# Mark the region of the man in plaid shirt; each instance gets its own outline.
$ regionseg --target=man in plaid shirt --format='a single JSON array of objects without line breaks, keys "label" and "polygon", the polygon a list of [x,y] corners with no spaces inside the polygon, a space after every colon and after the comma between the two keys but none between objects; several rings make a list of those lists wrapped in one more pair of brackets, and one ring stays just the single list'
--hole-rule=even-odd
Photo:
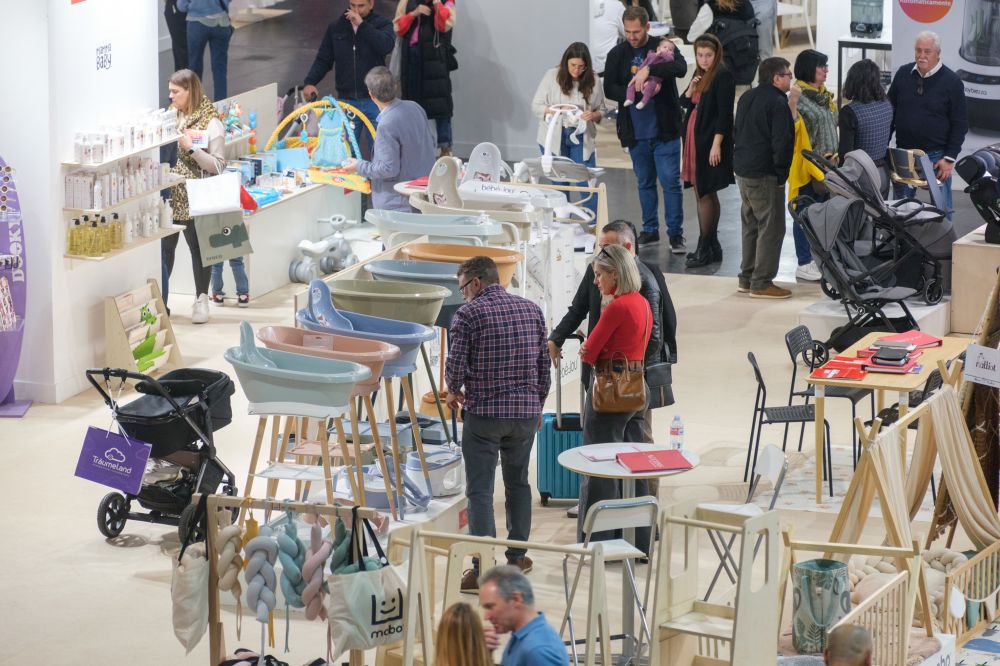
[{"label": "man in plaid shirt", "polygon": [[[534,303],[509,293],[500,285],[497,267],[492,259],[480,256],[466,260],[458,270],[459,285],[466,303],[455,313],[451,326],[446,367],[447,403],[453,410],[463,405],[462,449],[465,464],[470,534],[477,536],[496,537],[493,503],[494,478],[499,455],[506,494],[506,514],[509,540],[528,541],[531,525],[531,490],[528,480],[528,465],[535,432],[540,428],[542,408],[550,386],[549,360],[546,343],[546,327],[541,309]],[[533,565],[525,549],[507,548],[507,561],[527,573]],[[474,561],[473,569],[466,572],[461,585],[462,590],[478,590],[478,562]]]}]

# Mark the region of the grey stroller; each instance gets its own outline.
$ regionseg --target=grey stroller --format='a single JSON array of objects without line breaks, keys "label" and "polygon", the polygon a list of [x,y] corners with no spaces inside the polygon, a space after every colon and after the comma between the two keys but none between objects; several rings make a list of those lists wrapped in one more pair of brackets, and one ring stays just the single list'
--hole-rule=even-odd
[{"label": "grey stroller", "polygon": [[[887,200],[882,196],[880,171],[868,154],[859,149],[845,155],[843,165],[839,167],[813,151],[803,151],[803,156],[825,172],[825,185],[833,196],[861,200],[869,219],[861,228],[854,242],[855,253],[871,271],[872,278],[882,286],[901,286],[911,288],[921,293],[925,302],[930,305],[940,302],[944,293],[943,262],[950,261],[952,244],[957,237],[952,224],[943,210],[914,198]],[[827,282],[823,290],[832,298],[837,298],[837,294],[831,294]]]}]

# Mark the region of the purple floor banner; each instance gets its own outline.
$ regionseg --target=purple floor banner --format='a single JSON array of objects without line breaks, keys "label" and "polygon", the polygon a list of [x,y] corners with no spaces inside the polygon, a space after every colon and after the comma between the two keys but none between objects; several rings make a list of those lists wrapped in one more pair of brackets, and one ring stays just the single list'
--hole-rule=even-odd
[{"label": "purple floor banner", "polygon": [[21,417],[27,410],[31,401],[18,401],[14,399],[13,383],[18,364],[24,332],[24,319],[26,315],[27,292],[26,287],[26,259],[24,234],[20,204],[15,184],[13,168],[0,157],[0,303],[6,307],[13,306],[13,326],[0,331],[0,417]]}]

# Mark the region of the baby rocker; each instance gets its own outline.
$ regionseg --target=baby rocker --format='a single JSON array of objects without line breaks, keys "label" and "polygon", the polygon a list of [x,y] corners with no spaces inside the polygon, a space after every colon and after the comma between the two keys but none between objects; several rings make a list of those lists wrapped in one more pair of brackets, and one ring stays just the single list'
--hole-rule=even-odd
[{"label": "baby rocker", "polygon": [[[289,148],[301,146],[306,147],[310,155],[309,177],[312,182],[332,185],[365,193],[372,192],[367,178],[358,174],[346,172],[341,165],[351,157],[363,159],[356,139],[354,119],[360,119],[374,138],[375,129],[370,120],[356,107],[327,96],[321,100],[303,105],[294,110],[279,123],[266,144],[264,150]],[[304,128],[298,137],[288,136],[279,139],[285,129],[294,122],[303,128],[308,127],[310,114],[319,115],[318,136],[310,137]]]}]

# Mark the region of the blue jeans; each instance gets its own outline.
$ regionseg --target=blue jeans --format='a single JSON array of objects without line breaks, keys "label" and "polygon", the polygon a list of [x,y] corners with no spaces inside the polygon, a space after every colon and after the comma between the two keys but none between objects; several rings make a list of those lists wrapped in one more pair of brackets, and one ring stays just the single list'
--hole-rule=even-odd
[{"label": "blue jeans", "polygon": [[681,142],[678,138],[670,141],[662,141],[658,139],[639,140],[629,151],[638,184],[638,191],[643,221],[643,231],[657,233],[660,228],[657,219],[658,205],[657,180],[664,191],[665,205],[665,220],[668,236],[682,235],[683,229],[682,187],[680,177]]},{"label": "blue jeans", "polygon": [[[372,123],[377,129],[377,119],[379,111],[377,105],[370,99],[344,99],[339,101],[349,104],[359,109]],[[358,121],[355,132],[359,145],[365,155],[364,159],[369,159],[373,153],[373,139],[364,124]]]},{"label": "blue jeans", "polygon": [[[231,268],[236,284],[237,295],[249,294],[248,278],[245,268],[243,256],[227,260]],[[211,268],[211,286],[213,294],[223,294],[223,262],[215,263]]]},{"label": "blue jeans", "polygon": [[211,63],[214,91],[213,99],[217,101],[227,97],[227,75],[229,42],[234,30],[231,26],[223,26],[209,27],[195,20],[188,20],[187,25],[187,34],[189,67],[201,80],[203,73],[204,53],[206,44],[211,46]]},{"label": "blue jeans", "polygon": [[[809,264],[812,260],[811,250],[804,232],[799,225],[793,223],[793,237],[798,266]],[[830,197],[826,194],[820,195],[813,186],[813,181],[811,181],[800,188],[798,195],[812,197],[817,203],[824,201]]]},{"label": "blue jeans", "polygon": [[[579,143],[575,144],[571,141],[570,137],[575,130],[571,128],[563,128],[559,148],[559,154],[564,157],[568,157],[575,162],[590,167],[594,167],[596,163],[596,151],[586,160],[583,159],[584,143],[583,137],[578,137]],[[596,214],[596,197],[592,196],[582,205]],[[589,187],[589,181],[576,182],[575,185],[581,187]],[[545,151],[545,147],[539,144],[539,148],[544,156]],[[576,196],[573,200],[578,200],[584,197],[586,193],[579,193],[584,196]]]},{"label": "blue jeans", "polygon": [[452,118],[449,117],[445,118],[439,118],[435,119],[437,136],[437,144],[439,148],[451,148],[453,139],[452,138]]},{"label": "blue jeans", "polygon": [[[941,190],[943,201],[943,208],[946,210],[948,219],[952,219],[953,208],[952,183],[952,178],[950,177],[944,181],[940,182],[938,186]],[[910,197],[915,197],[916,193],[916,188],[898,183],[893,183],[893,194],[894,198]],[[926,154],[932,166],[944,157],[944,151],[933,151]],[[934,177],[933,173],[927,177]]]}]

